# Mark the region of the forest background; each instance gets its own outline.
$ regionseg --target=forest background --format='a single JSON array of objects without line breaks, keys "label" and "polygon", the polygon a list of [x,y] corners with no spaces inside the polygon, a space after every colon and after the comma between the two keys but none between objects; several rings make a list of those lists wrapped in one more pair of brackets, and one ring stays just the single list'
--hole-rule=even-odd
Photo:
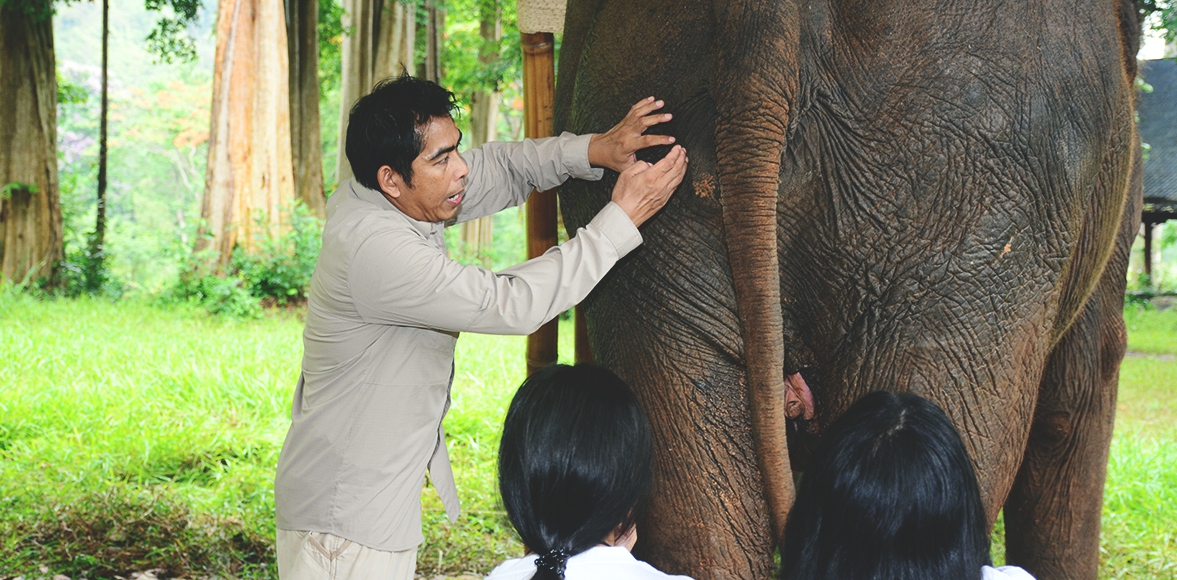
[{"label": "forest background", "polygon": [[[159,577],[274,577],[272,471],[288,424],[290,398],[301,354],[301,304],[318,249],[321,221],[309,210],[290,207],[288,228],[215,268],[196,250],[202,234],[201,203],[206,187],[215,55],[215,5],[203,6],[163,37],[152,35],[162,20],[183,17],[168,2],[119,0],[110,4],[109,156],[104,257],[97,272],[91,245],[97,214],[101,3],[57,3],[53,21],[57,74],[57,150],[64,252],[53,276],[0,284],[0,495],[0,577],[124,577],[148,571]],[[1105,511],[1103,578],[1172,578],[1177,572],[1177,418],[1177,315],[1138,302],[1127,305],[1131,355],[1125,362]],[[494,487],[494,453],[505,405],[524,374],[522,338],[466,336],[459,342],[454,405],[445,425],[466,512],[456,525],[448,525],[431,490],[424,490],[427,539],[419,554],[418,573],[431,575],[481,574],[521,549],[502,513]],[[521,55],[514,3],[494,0],[446,0],[440,45],[440,81],[457,93],[464,109],[456,121],[469,136],[474,92],[499,91],[494,139],[517,140],[522,136]],[[336,186],[344,36],[353,33],[337,0],[318,1],[318,85],[324,194]],[[482,233],[471,237],[456,227],[446,232],[452,256],[499,269],[523,260],[526,252],[523,211],[510,209],[495,216]],[[1139,239],[1129,275],[1130,288],[1148,295],[1177,292],[1177,222],[1160,228],[1153,279],[1142,278]],[[1159,38],[1174,29],[1172,3],[1150,2],[1151,57],[1174,56]],[[481,23],[489,5],[499,14],[501,32],[488,41]],[[408,3],[416,29],[423,31],[430,15],[423,2]],[[561,361],[571,361],[571,328],[561,322]],[[413,60],[427,61],[427,35],[416,34]]]}]

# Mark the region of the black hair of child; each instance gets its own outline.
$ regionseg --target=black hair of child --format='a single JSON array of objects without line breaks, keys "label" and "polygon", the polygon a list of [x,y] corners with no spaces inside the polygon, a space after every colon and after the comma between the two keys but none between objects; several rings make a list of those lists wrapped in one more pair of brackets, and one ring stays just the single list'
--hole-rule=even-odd
[{"label": "black hair of child", "polygon": [[653,449],[648,421],[628,385],[609,370],[580,363],[576,366],[552,365],[538,371],[525,380],[512,401],[505,420],[499,453],[500,489],[507,514],[525,546],[538,555],[535,580],[562,579],[566,559],[601,543],[613,530],[629,531],[646,499],[652,474]]},{"label": "black hair of child", "polygon": [[960,436],[948,417],[937,405],[917,395],[877,391],[864,396],[829,426],[819,443],[801,481],[795,503],[787,522],[782,557],[781,580],[876,580],[981,579],[982,566],[990,564],[988,525],[975,472]]},{"label": "black hair of child", "polygon": [[345,150],[356,181],[369,188],[380,192],[377,174],[380,167],[387,165],[411,187],[413,174],[412,163],[420,154],[423,146],[422,129],[433,119],[451,118],[457,109],[457,102],[454,94],[436,83],[405,74],[398,77],[391,77],[378,82],[371,92],[357,100],[350,110],[345,142]]}]

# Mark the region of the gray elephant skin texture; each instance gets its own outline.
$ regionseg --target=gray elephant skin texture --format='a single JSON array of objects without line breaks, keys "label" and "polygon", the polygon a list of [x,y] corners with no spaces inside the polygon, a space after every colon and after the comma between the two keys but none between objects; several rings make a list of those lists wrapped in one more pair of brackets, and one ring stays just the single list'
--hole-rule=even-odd
[{"label": "gray elephant skin texture", "polygon": [[[570,0],[559,63],[555,129],[601,133],[644,96],[663,98],[674,120],[656,129],[675,136],[691,156],[687,178],[665,208],[642,228],[645,244],[620,264],[584,303],[594,358],[633,384],[651,418],[658,449],[652,502],[640,525],[639,555],[664,570],[704,579],[773,577],[772,553],[792,499],[793,483],[821,429],[865,392],[882,389],[920,393],[942,405],[963,435],[977,472],[991,523],[1004,507],[1008,558],[1043,580],[1096,578],[1102,496],[1125,333],[1122,317],[1125,272],[1141,204],[1139,140],[1132,120],[1140,12],[1132,2],[1082,0],[1033,2]],[[571,182],[559,194],[568,231],[583,226],[608,200],[616,173],[598,183]],[[786,421],[783,401],[789,376],[799,372],[814,394],[813,418]],[[667,152],[655,148],[640,155],[651,162]]]}]

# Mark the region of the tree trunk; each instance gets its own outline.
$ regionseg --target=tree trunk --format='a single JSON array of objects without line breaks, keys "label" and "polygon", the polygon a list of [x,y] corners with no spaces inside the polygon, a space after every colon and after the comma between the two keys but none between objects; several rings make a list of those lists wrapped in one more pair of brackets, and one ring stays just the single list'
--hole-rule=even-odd
[{"label": "tree trunk", "polygon": [[[470,124],[471,128],[470,143],[471,147],[476,147],[488,142],[493,141],[497,138],[498,108],[500,93],[496,91],[474,91],[471,98]],[[484,265],[489,267],[489,258],[486,254],[493,242],[493,216],[488,216],[463,223],[461,229],[461,239],[466,246],[481,255]],[[501,38],[502,30],[500,15],[500,6],[495,2],[481,5],[480,18],[480,33],[485,42],[496,43]],[[482,51],[479,56],[479,61],[484,65],[489,65],[499,58],[498,49],[491,51]]]},{"label": "tree trunk", "polygon": [[341,183],[353,176],[346,154],[346,135],[350,109],[359,98],[369,93],[378,81],[401,74],[402,70],[410,74],[414,73],[413,49],[415,42],[415,3],[395,0],[343,0],[344,14],[343,19],[344,31],[351,30],[351,34],[344,34],[342,51],[341,101],[336,182]]},{"label": "tree trunk", "polygon": [[285,0],[289,68],[290,126],[295,194],[315,216],[325,219],[325,201],[322,166],[322,149],[319,110],[318,55],[318,0]]},{"label": "tree trunk", "polygon": [[[206,188],[202,204],[203,236],[197,249],[214,248],[222,265],[227,264],[235,244],[251,251],[262,237],[279,233],[285,211],[294,200],[288,87],[289,83],[284,15],[281,0],[220,0],[217,28],[217,42]],[[264,212],[265,223],[257,223],[258,212]]]},{"label": "tree trunk", "polygon": [[35,0],[41,15],[30,15],[9,2],[0,8],[0,186],[5,193],[0,195],[0,279],[18,283],[51,275],[54,265],[62,256],[62,220],[58,187],[56,144],[56,76],[54,48],[49,3],[44,0]]},{"label": "tree trunk", "polygon": [[108,156],[109,85],[108,81],[109,59],[109,0],[103,0],[102,9],[101,72],[100,107],[99,164],[97,183],[95,230],[90,240],[89,255],[85,268],[87,289],[92,292],[100,290],[103,281],[104,261],[104,243],[106,220],[106,204]]},{"label": "tree trunk", "polygon": [[445,27],[445,15],[444,8],[438,5],[437,0],[425,0],[427,16],[425,28],[426,38],[424,68],[423,74],[426,79],[440,84],[443,73],[441,66],[442,44]]}]

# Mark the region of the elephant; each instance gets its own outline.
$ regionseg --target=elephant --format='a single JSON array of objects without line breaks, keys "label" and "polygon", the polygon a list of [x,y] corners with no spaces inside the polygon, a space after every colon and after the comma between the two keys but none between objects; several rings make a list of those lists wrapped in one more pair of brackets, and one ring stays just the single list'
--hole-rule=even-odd
[{"label": "elephant", "polygon": [[[1096,578],[1100,516],[1121,359],[1127,345],[1122,313],[1128,255],[1141,217],[1141,165],[1132,91],[1142,18],[1132,0],[922,2],[911,0],[569,0],[559,62],[554,118],[556,131],[601,132],[634,101],[654,94],[674,119],[655,130],[676,136],[691,158],[687,176],[664,210],[643,227],[644,246],[624,260],[583,303],[593,357],[632,384],[649,414],[658,450],[651,502],[640,522],[639,554],[664,571],[701,578],[769,578],[795,487],[819,432],[860,396],[878,389],[918,393],[942,405],[962,433],[979,478],[990,524],[1003,508],[1008,559],[1042,579]],[[569,181],[559,193],[564,223],[573,232],[606,204],[616,173],[596,182]],[[667,152],[659,147],[639,156],[651,162]]]}]

